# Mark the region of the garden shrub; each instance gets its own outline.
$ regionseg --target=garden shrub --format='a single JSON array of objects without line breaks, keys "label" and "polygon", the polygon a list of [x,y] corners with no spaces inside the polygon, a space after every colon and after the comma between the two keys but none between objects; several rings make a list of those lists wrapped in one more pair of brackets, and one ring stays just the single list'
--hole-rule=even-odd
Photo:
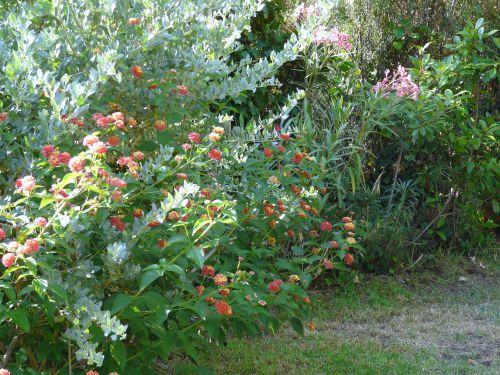
[{"label": "garden shrub", "polygon": [[295,59],[311,41],[322,19],[319,13],[299,25],[282,50],[257,61],[245,58],[234,64],[228,56],[240,47],[238,39],[254,14],[265,4],[260,1],[162,1],[152,3],[146,0],[125,2],[83,0],[56,3],[42,0],[11,7],[1,26],[2,94],[2,150],[9,150],[1,160],[5,194],[0,198],[0,249],[2,260],[0,283],[0,339],[8,355],[3,365],[15,373],[85,372],[98,368],[123,373],[148,373],[157,361],[168,362],[174,354],[187,355],[196,363],[197,351],[208,343],[224,343],[227,334],[253,336],[278,327],[285,319],[301,334],[303,320],[308,318],[310,301],[306,289],[316,276],[331,270],[345,271],[362,256],[356,224],[347,212],[327,202],[332,187],[324,182],[325,164],[317,161],[307,140],[291,131],[289,115],[304,95],[300,92],[291,96],[279,112],[265,120],[253,120],[244,127],[236,127],[232,118],[215,109],[225,99],[277,83],[273,75],[284,62]]},{"label": "garden shrub", "polygon": [[[494,37],[496,31],[486,31],[483,18],[474,23],[469,23],[447,47],[448,56],[443,59],[435,59],[422,47],[420,57],[413,58],[414,66],[410,72],[401,67],[374,86],[371,94],[367,96],[362,117],[378,135],[371,137],[373,157],[371,157],[370,179],[376,183],[383,199],[381,207],[376,207],[369,193],[363,204],[360,200],[353,206],[355,210],[370,212],[369,226],[380,229],[371,232],[379,240],[369,241],[376,247],[370,249],[366,261],[374,261],[377,256],[389,265],[398,257],[395,247],[400,249],[401,255],[412,255],[407,263],[439,247],[463,251],[487,249],[492,239],[491,229],[498,226],[498,204],[496,198],[496,187],[498,183],[498,110],[495,106],[498,83],[497,63],[498,44]],[[389,233],[396,233],[400,235],[389,236],[389,242],[379,241]]]},{"label": "garden shrub", "polygon": [[185,144],[162,145],[159,152],[144,153],[132,148],[136,132],[168,133],[158,121],[154,124],[134,121],[121,112],[113,112],[108,115],[98,114],[75,125],[76,142],[68,153],[64,143],[46,145],[41,149],[36,168],[16,181],[16,193],[4,199],[1,207],[4,269],[2,279],[2,342],[18,336],[31,368],[61,366],[68,357],[78,368],[84,360],[90,365],[130,371],[148,368],[157,355],[165,359],[178,347],[196,360],[196,341],[207,337],[222,343],[227,328],[239,334],[258,334],[260,329],[276,327],[284,311],[298,331],[302,330],[299,318],[306,318],[308,298],[305,289],[313,278],[325,270],[334,268],[345,270],[355,260],[348,249],[358,249],[354,235],[355,225],[349,217],[324,217],[322,213],[326,199],[320,168],[287,133],[272,132],[257,146],[248,146],[248,142],[224,141],[226,129],[216,125],[208,135],[184,131]]},{"label": "garden shrub", "polygon": [[467,251],[474,249],[487,249],[492,241],[491,229],[498,226],[498,204],[494,194],[498,180],[497,165],[498,111],[496,107],[498,80],[496,55],[499,47],[494,31],[484,31],[488,27],[482,19],[466,26],[445,50],[446,58],[434,58],[427,43],[421,47],[419,56],[411,59],[414,67],[388,69],[379,82],[368,83],[360,76],[359,61],[350,53],[346,59],[336,49],[324,55],[310,46],[305,66],[306,101],[294,125],[314,145],[315,155],[319,161],[328,165],[329,174],[325,176],[325,182],[335,187],[329,199],[344,210],[357,212],[365,227],[367,256],[363,258],[364,266],[372,271],[406,268],[439,248]]}]

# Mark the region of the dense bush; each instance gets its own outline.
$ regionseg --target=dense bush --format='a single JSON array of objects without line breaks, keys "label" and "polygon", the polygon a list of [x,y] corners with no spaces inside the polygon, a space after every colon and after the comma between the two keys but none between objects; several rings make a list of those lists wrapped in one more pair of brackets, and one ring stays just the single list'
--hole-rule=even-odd
[{"label": "dense bush", "polygon": [[468,252],[488,248],[492,242],[492,229],[498,226],[498,204],[495,198],[495,190],[498,183],[498,111],[496,107],[498,82],[498,41],[493,30],[481,19],[468,24],[444,49],[445,58],[434,57],[425,40],[417,57],[404,57],[412,61],[413,67],[388,70],[379,82],[364,81],[355,56],[340,59],[336,53],[316,57],[316,50],[310,50],[305,68],[306,101],[296,127],[303,135],[310,138],[318,158],[328,165],[330,173],[325,181],[336,188],[331,200],[345,209],[360,213],[367,227],[365,266],[371,270],[389,270],[409,267],[417,259],[427,261],[437,247]]},{"label": "dense bush", "polygon": [[[4,193],[0,206],[2,273],[0,281],[0,339],[6,354],[5,364],[14,373],[80,372],[98,367],[123,373],[149,373],[154,363],[168,363],[174,354],[185,354],[196,362],[198,349],[206,343],[224,343],[227,332],[254,336],[287,320],[301,334],[302,321],[308,317],[307,285],[326,270],[346,271],[360,256],[354,223],[345,211],[327,203],[331,186],[324,183],[325,165],[317,160],[307,140],[290,132],[290,114],[304,93],[295,93],[276,114],[265,120],[253,119],[240,128],[224,112],[224,101],[276,83],[274,75],[281,64],[294,59],[317,37],[321,7],[300,22],[282,50],[257,61],[244,57],[234,62],[234,51],[242,47],[239,39],[254,14],[264,6],[264,2],[233,1],[195,2],[120,2],[83,0],[55,4],[47,0],[13,6],[2,22],[2,131]],[[331,35],[322,29],[321,38]]]},{"label": "dense bush", "polygon": [[495,216],[498,212],[498,204],[495,197],[498,184],[498,113],[494,106],[497,86],[498,48],[493,42],[495,31],[487,32],[482,19],[469,25],[447,46],[448,56],[442,60],[434,60],[430,55],[423,52],[420,58],[415,58],[412,73],[420,91],[414,100],[406,100],[399,95],[382,93],[385,82],[379,83],[375,88],[377,99],[370,98],[367,121],[374,121],[374,127],[384,123],[383,135],[375,149],[378,160],[373,174],[377,175],[391,169],[386,163],[394,163],[394,173],[385,177],[387,188],[390,192],[389,207],[394,203],[394,195],[399,180],[414,183],[412,196],[418,195],[419,213],[423,216],[412,221],[419,231],[414,234],[414,241],[430,240],[434,247],[437,240],[446,246],[465,249],[471,245],[484,246],[489,236],[489,230],[495,226]]}]

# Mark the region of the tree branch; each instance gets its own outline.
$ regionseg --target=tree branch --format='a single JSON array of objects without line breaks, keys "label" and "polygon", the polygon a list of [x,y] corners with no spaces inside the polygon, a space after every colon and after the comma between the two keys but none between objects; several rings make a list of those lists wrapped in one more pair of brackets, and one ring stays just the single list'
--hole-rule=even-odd
[{"label": "tree branch", "polygon": [[19,340],[19,336],[16,335],[12,340],[7,348],[5,353],[3,356],[2,361],[0,365],[0,368],[6,368],[7,365],[11,356],[13,350],[16,346]]}]

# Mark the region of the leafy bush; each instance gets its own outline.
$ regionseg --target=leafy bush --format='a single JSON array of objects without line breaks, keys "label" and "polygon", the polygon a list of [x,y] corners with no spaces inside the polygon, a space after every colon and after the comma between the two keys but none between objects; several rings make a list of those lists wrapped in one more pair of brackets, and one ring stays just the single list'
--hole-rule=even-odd
[{"label": "leafy bush", "polygon": [[[422,48],[420,57],[412,59],[415,67],[411,70],[414,82],[400,76],[409,74],[400,68],[392,82],[391,75],[373,87],[374,92],[366,97],[362,117],[369,127],[377,130],[378,136],[371,136],[371,150],[376,157],[371,157],[370,179],[381,194],[382,204],[378,207],[368,200],[362,201],[356,198],[352,209],[370,212],[369,224],[373,229],[372,233],[377,240],[373,240],[369,230],[368,239],[376,248],[371,248],[365,261],[376,261],[373,257],[379,257],[389,267],[398,259],[398,250],[407,264],[438,247],[467,251],[471,248],[487,248],[491,238],[491,229],[497,227],[498,204],[495,197],[495,191],[498,181],[497,141],[498,135],[498,113],[494,105],[498,80],[496,55],[498,51],[494,38],[495,31],[486,32],[482,18],[474,24],[470,24],[447,46],[448,56],[441,60],[435,60]],[[383,237],[391,239],[384,247],[391,251],[375,251]]]},{"label": "leafy bush", "polygon": [[438,247],[453,249],[487,248],[491,240],[491,229],[497,226],[498,205],[494,191],[498,181],[497,163],[498,111],[495,106],[498,82],[496,54],[498,49],[495,31],[485,31],[484,21],[480,20],[475,24],[469,24],[446,49],[444,59],[431,58],[427,44],[420,49],[420,56],[413,58],[414,68],[387,70],[385,78],[372,85],[362,79],[355,56],[342,58],[338,51],[328,54],[320,54],[315,50],[308,56],[306,68],[306,102],[297,126],[303,136],[309,138],[314,147],[317,158],[327,163],[330,174],[325,176],[327,182],[336,187],[331,201],[348,211],[357,212],[366,224],[366,240],[367,256],[362,259],[369,270],[388,270],[401,267],[406,268]]},{"label": "leafy bush", "polygon": [[[222,103],[258,89],[277,85],[276,72],[285,63],[295,59],[311,39],[312,30],[322,21],[321,16],[299,27],[283,45],[282,49],[256,59],[251,56],[234,59],[235,53],[243,48],[240,38],[244,32],[249,30],[252,17],[266,5],[264,0],[242,1],[221,0],[206,2],[165,0],[153,2],[142,0],[121,2],[105,0],[83,0],[68,2],[57,2],[38,0],[33,3],[21,2],[2,14],[0,26],[0,60],[3,73],[0,77],[0,111],[9,112],[9,120],[1,128],[0,155],[2,176],[16,176],[30,163],[31,146],[35,150],[49,140],[66,134],[68,128],[64,119],[77,117],[89,110],[104,110],[102,106],[111,101],[118,101],[123,105],[123,98],[127,98],[128,107],[136,111],[146,108],[151,117],[166,117],[170,123],[178,122],[187,112],[195,119],[224,109]],[[140,66],[140,80],[130,80],[128,72],[133,66]],[[189,95],[179,96],[172,93],[179,86],[189,88]],[[10,186],[12,180],[3,183]]]},{"label": "leafy bush", "polygon": [[137,1],[125,2],[80,0],[76,2],[39,1],[12,6],[1,25],[1,54],[5,74],[2,78],[2,149],[9,150],[2,159],[6,194],[0,200],[0,244],[3,268],[0,280],[0,341],[6,344],[6,364],[14,373],[83,372],[95,366],[122,373],[147,373],[155,363],[168,362],[174,354],[186,354],[195,362],[199,348],[208,342],[223,343],[228,332],[238,335],[256,335],[287,320],[301,334],[302,320],[308,318],[307,286],[326,270],[346,271],[362,254],[355,235],[356,224],[344,212],[327,203],[330,186],[324,184],[325,164],[318,162],[307,140],[290,132],[290,114],[304,94],[294,94],[276,115],[238,127],[220,104],[245,92],[277,84],[274,75],[282,64],[296,58],[311,41],[322,19],[319,13],[299,25],[282,50],[257,61],[246,57],[235,63],[228,57],[241,46],[239,38],[264,1],[162,2]]}]

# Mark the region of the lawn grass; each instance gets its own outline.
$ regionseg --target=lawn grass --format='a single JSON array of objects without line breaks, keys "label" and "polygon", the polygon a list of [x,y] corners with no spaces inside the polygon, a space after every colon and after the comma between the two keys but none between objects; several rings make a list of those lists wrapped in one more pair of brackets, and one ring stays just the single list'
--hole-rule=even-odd
[{"label": "lawn grass", "polygon": [[255,340],[245,339],[231,339],[226,347],[212,347],[203,360],[203,364],[217,374],[421,374],[500,374],[498,361],[500,337],[500,286],[498,266],[495,262],[486,266],[450,268],[445,273],[423,273],[402,277],[366,277],[357,284],[349,284],[341,289],[318,292],[313,296],[316,330],[301,337],[288,327],[275,334]]}]

